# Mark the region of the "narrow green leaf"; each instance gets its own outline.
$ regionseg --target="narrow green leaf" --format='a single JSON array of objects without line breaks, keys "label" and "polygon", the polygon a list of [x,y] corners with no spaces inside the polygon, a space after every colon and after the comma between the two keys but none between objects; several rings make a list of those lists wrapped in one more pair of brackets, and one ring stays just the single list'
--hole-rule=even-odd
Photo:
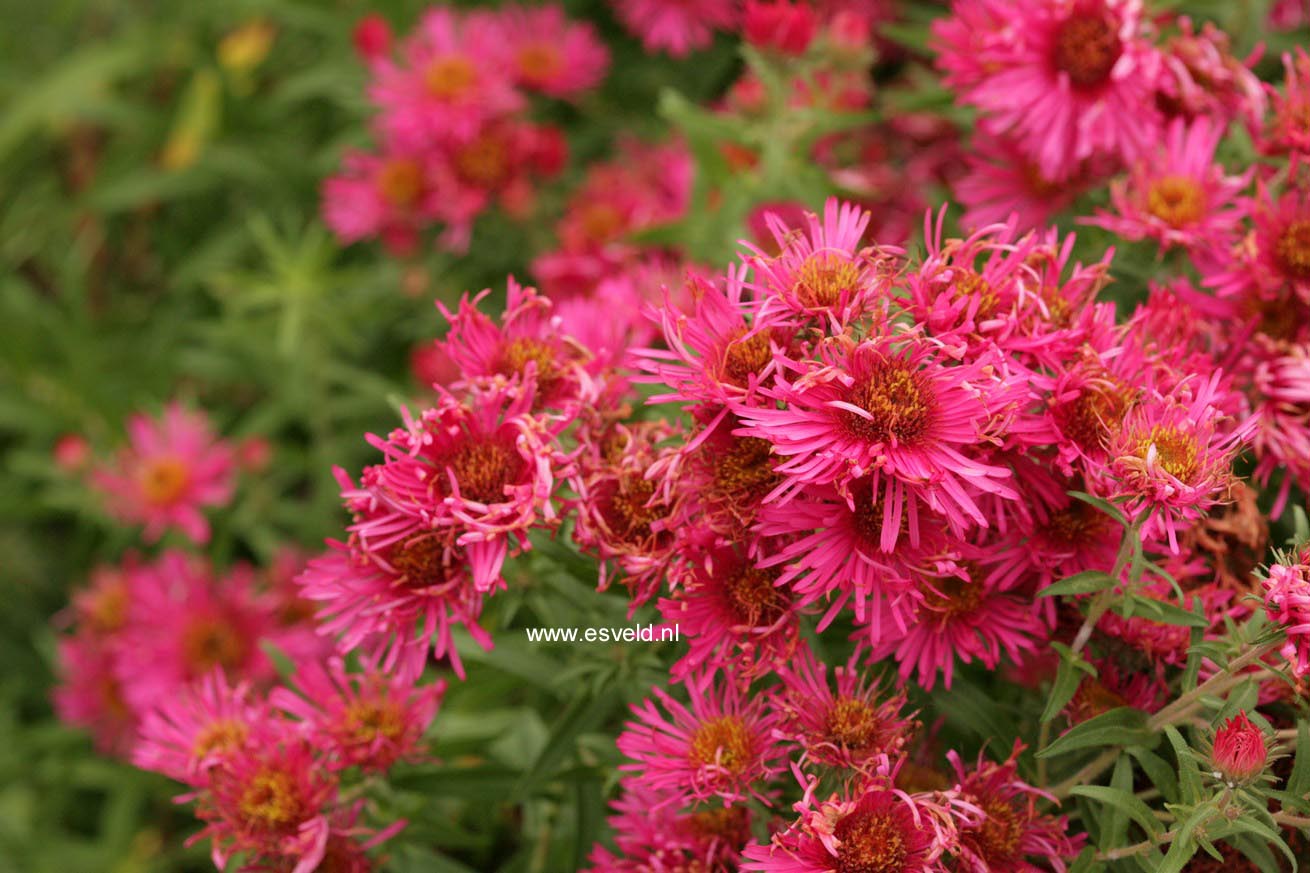
[{"label": "narrow green leaf", "polygon": [[1181,801],[1188,804],[1199,802],[1202,796],[1202,783],[1189,747],[1185,740],[1174,726],[1170,725],[1164,727],[1164,732],[1172,747],[1179,764],[1179,781]]},{"label": "narrow green leaf", "polygon": [[1087,720],[1075,726],[1052,742],[1047,748],[1037,753],[1038,757],[1051,757],[1085,749],[1111,746],[1146,745],[1153,740],[1153,734],[1145,728],[1146,716],[1144,712],[1128,707],[1120,707]]},{"label": "narrow green leaf", "polygon": [[1116,584],[1116,580],[1105,571],[1089,570],[1060,579],[1038,593],[1039,597],[1075,595],[1094,593],[1111,588]]},{"label": "narrow green leaf", "polygon": [[1068,647],[1054,642],[1051,646],[1058,651],[1061,659],[1057,670],[1057,674],[1049,695],[1047,703],[1040,720],[1045,723],[1054,719],[1063,709],[1076,693],[1084,674],[1096,676],[1096,669]]}]

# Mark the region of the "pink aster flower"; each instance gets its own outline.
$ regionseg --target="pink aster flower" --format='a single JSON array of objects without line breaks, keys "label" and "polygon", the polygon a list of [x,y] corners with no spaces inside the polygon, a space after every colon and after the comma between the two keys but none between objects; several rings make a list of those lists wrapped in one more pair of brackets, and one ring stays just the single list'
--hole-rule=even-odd
[{"label": "pink aster flower", "polygon": [[[959,831],[959,855],[962,870],[972,873],[991,873],[1004,870],[1013,873],[1046,873],[1049,869],[1061,873],[1080,849],[1081,838],[1069,838],[1069,819],[1040,812],[1037,807],[1038,802],[1059,803],[1054,797],[1024,782],[1018,775],[1017,757],[1024,747],[1017,743],[1010,756],[1004,763],[989,762],[980,755],[974,768],[966,768],[956,751],[947,752],[955,773],[955,792],[982,812],[981,821],[963,825]],[[1043,860],[1041,865],[1032,862],[1036,858]]]},{"label": "pink aster flower", "polygon": [[628,722],[617,741],[617,748],[632,761],[619,768],[634,774],[633,781],[666,795],[668,802],[690,803],[718,798],[725,805],[753,797],[767,805],[769,800],[761,791],[762,784],[781,771],[781,749],[771,734],[777,718],[767,694],[748,695],[729,678],[715,682],[712,672],[689,676],[683,684],[690,698],[689,706],[678,702],[659,687],[652,690],[654,697],[632,707],[637,720]]},{"label": "pink aster flower", "polygon": [[1270,566],[1267,577],[1263,582],[1265,605],[1270,620],[1282,626],[1288,637],[1281,650],[1297,677],[1310,676],[1310,549],[1303,548],[1299,553]]},{"label": "pink aster flower", "polygon": [[[1263,287],[1275,286],[1285,283],[1293,289],[1303,303],[1310,303],[1310,192],[1289,191],[1273,202],[1267,192],[1259,191],[1253,213],[1256,248],[1255,264],[1256,270],[1255,280]],[[1217,292],[1222,293],[1222,287],[1216,287]]]},{"label": "pink aster flower", "polygon": [[163,774],[177,781],[198,787],[207,786],[210,770],[226,756],[240,751],[251,733],[269,717],[267,707],[252,698],[250,686],[247,682],[231,684],[219,669],[199,679],[177,694],[166,697],[144,716],[132,757],[133,764],[139,768]]},{"label": "pink aster flower", "polygon": [[686,655],[671,668],[671,677],[677,682],[695,670],[730,665],[734,675],[748,677],[771,671],[789,658],[799,642],[798,614],[790,591],[778,585],[778,571],[761,567],[735,549],[724,547],[715,550],[690,570],[682,588],[658,603],[661,615],[667,625],[677,626],[690,645]]},{"label": "pink aster flower", "polygon": [[828,668],[806,647],[778,670],[784,689],[777,705],[784,715],[778,732],[803,749],[802,763],[808,761],[823,766],[872,773],[884,758],[896,757],[918,730],[918,722],[902,713],[907,702],[904,691],[883,693],[858,664],[860,656],[858,652],[844,665],[833,669],[834,682],[830,685],[827,676]]},{"label": "pink aster flower", "polygon": [[379,156],[353,150],[345,155],[341,173],[326,180],[323,187],[322,210],[324,221],[344,244],[376,237],[381,239],[391,252],[402,255],[411,253],[417,245],[419,232],[442,215],[443,202],[434,178],[431,157],[393,153]]},{"label": "pink aster flower", "polygon": [[426,12],[415,31],[399,47],[400,62],[382,58],[374,66],[370,96],[382,111],[378,123],[388,142],[402,148],[421,151],[435,145],[471,139],[486,120],[511,113],[521,106],[522,98],[515,89],[507,42],[499,21],[489,13],[461,15],[447,7],[437,6]]},{"label": "pink aster flower", "polygon": [[126,696],[140,712],[159,705],[191,683],[212,675],[218,668],[233,682],[267,683],[276,676],[276,667],[260,645],[265,640],[277,645],[285,630],[278,625],[272,600],[256,590],[254,575],[239,569],[219,578],[204,562],[179,552],[169,551],[137,579],[131,592],[132,602],[127,622],[121,632],[117,668]]},{"label": "pink aster flower", "polygon": [[222,505],[230,499],[233,491],[234,459],[230,446],[215,437],[209,420],[202,414],[189,411],[177,403],[170,403],[157,420],[140,414],[130,417],[127,426],[130,444],[121,450],[114,462],[92,471],[91,481],[104,497],[110,512],[125,523],[144,523],[144,536],[148,541],[158,540],[169,528],[177,528],[195,543],[206,543],[211,530],[201,508]]},{"label": "pink aster flower", "polygon": [[269,696],[269,704],[300,720],[302,730],[326,760],[326,766],[337,771],[356,766],[369,773],[383,773],[398,761],[422,759],[422,735],[434,718],[447,686],[444,679],[422,688],[416,688],[412,678],[402,675],[387,677],[366,664],[362,673],[348,672],[340,657],[333,657],[325,665],[314,663],[300,665],[295,674],[295,692],[283,687],[275,688]]},{"label": "pink aster flower", "polygon": [[84,633],[59,640],[56,651],[58,683],[52,693],[54,710],[62,722],[90,731],[97,749],[103,753],[127,757],[135,741],[139,718],[136,710],[129,704],[122,684],[114,667],[114,652],[100,639]]},{"label": "pink aster flower", "polygon": [[1111,198],[1116,213],[1098,211],[1097,218],[1088,220],[1129,240],[1154,239],[1165,249],[1176,246],[1203,251],[1226,246],[1237,233],[1247,208],[1239,194],[1249,182],[1251,171],[1239,176],[1225,176],[1222,168],[1214,163],[1214,152],[1224,132],[1221,127],[1203,116],[1189,125],[1180,118],[1171,123],[1156,155],[1136,162],[1129,177],[1111,184]]},{"label": "pink aster flower", "polygon": [[1262,151],[1272,154],[1292,154],[1310,155],[1310,55],[1303,47],[1297,47],[1294,53],[1284,53],[1282,60],[1285,73],[1284,85],[1281,92],[1268,85],[1271,107],[1266,128],[1257,139]]},{"label": "pink aster flower", "polygon": [[338,787],[333,779],[320,764],[310,743],[286,727],[266,723],[265,729],[251,735],[244,746],[226,756],[210,772],[210,789],[200,796],[196,812],[207,826],[188,842],[209,838],[212,858],[217,868],[225,870],[228,859],[237,854],[273,860],[286,859],[294,860],[293,873],[312,873],[324,858],[331,831],[329,812]]},{"label": "pink aster flower", "polygon": [[702,805],[683,810],[667,802],[667,798],[627,776],[621,782],[621,796],[612,804],[616,814],[608,819],[619,855],[598,847],[592,858],[592,873],[644,873],[648,871],[711,870],[729,869],[739,856],[741,849],[751,841],[751,809],[745,805]]},{"label": "pink aster flower", "polygon": [[996,573],[988,573],[974,561],[945,562],[941,573],[934,577],[922,576],[920,584],[922,599],[904,632],[890,632],[891,621],[882,621],[880,636],[870,653],[873,660],[895,657],[902,682],[917,674],[917,681],[924,689],[931,690],[941,672],[944,686],[950,687],[956,662],[971,663],[975,660],[994,670],[1004,656],[1013,662],[1021,662],[1025,652],[1032,652],[1049,634],[1030,599],[998,587]]},{"label": "pink aster flower", "polygon": [[1122,428],[1110,443],[1111,470],[1118,480],[1110,492],[1112,497],[1130,497],[1129,510],[1134,513],[1155,513],[1146,527],[1151,530],[1167,529],[1171,549],[1177,553],[1175,522],[1197,520],[1214,504],[1224,501],[1230,484],[1234,481],[1231,463],[1249,441],[1256,425],[1254,417],[1233,423],[1223,409],[1225,401],[1220,392],[1227,390],[1217,371],[1210,379],[1183,385],[1170,396],[1139,403],[1124,418]]},{"label": "pink aster flower", "polygon": [[615,13],[624,27],[641,39],[647,53],[665,52],[676,57],[683,57],[691,51],[708,47],[716,30],[728,30],[734,27],[737,17],[737,4],[732,0],[699,0],[692,2],[685,0],[614,0]]},{"label": "pink aster flower", "polygon": [[[835,870],[884,870],[896,873],[936,873],[939,859],[957,844],[956,810],[960,803],[945,796],[926,793],[909,794],[891,786],[889,779],[874,779],[843,797],[835,794],[823,802],[813,796],[818,780],[808,783],[804,799],[795,806],[800,815],[795,825],[775,835],[770,844],[749,846],[744,852],[743,870],[764,873],[830,873]],[[979,813],[972,806],[964,805],[962,811],[974,819]]]},{"label": "pink aster flower", "polygon": [[1205,115],[1219,123],[1242,120],[1250,127],[1258,126],[1266,114],[1268,103],[1264,85],[1251,69],[1262,53],[1262,48],[1255,49],[1245,61],[1232,56],[1230,35],[1207,20],[1198,30],[1189,16],[1177,18],[1178,33],[1169,37],[1161,47],[1161,66],[1156,88],[1156,103],[1167,115],[1191,120]]},{"label": "pink aster flower", "polygon": [[648,402],[706,403],[725,408],[729,401],[753,397],[760,387],[771,383],[778,368],[779,352],[790,349],[796,331],[776,314],[771,317],[758,314],[759,304],[744,280],[745,270],[730,267],[722,281],[715,282],[694,276],[687,277],[688,294],[695,308],[685,313],[669,300],[651,312],[662,328],[662,346],[633,350],[632,362],[650,374],[637,379],[666,389],[652,396]]},{"label": "pink aster flower", "polygon": [[438,301],[438,307],[450,324],[448,333],[437,345],[458,368],[461,378],[451,386],[456,388],[477,387],[487,389],[502,385],[512,392],[535,386],[535,400],[544,407],[565,408],[589,401],[593,386],[587,376],[588,352],[560,330],[551,301],[532,288],[520,286],[512,277],[508,281],[507,301],[499,317],[495,320],[479,311],[478,305],[491,293],[489,288],[471,299],[466,294],[453,313]]},{"label": "pink aster flower", "polygon": [[[559,426],[531,413],[536,393],[531,383],[521,390],[502,388],[471,394],[465,401],[441,389],[435,405],[415,417],[405,411],[405,425],[384,439],[370,434],[369,442],[385,455],[384,463],[366,469],[362,483],[372,498],[402,517],[463,548],[475,587],[484,593],[501,584],[501,567],[511,551],[527,547],[527,531],[534,526],[551,526],[557,517],[552,498],[561,457],[553,442],[553,430]],[[381,538],[395,540],[395,517],[357,524],[354,529],[364,541]]]},{"label": "pink aster flower", "polygon": [[[830,600],[818,629],[823,629],[853,600],[856,621],[881,622],[885,617],[903,633],[920,594],[912,580],[914,571],[926,564],[926,558],[940,543],[934,532],[938,520],[912,490],[904,496],[904,508],[897,521],[879,473],[848,482],[845,496],[830,486],[806,488],[803,494],[785,504],[765,504],[756,529],[761,536],[779,537],[778,545],[765,551],[761,567],[784,566],[778,581],[793,590],[802,604]],[[870,627],[871,637],[881,634],[880,627]]]},{"label": "pink aster flower", "polygon": [[1027,150],[1047,180],[1068,178],[1081,162],[1097,155],[1110,155],[1132,160],[1154,140],[1160,121],[1151,104],[1151,86],[1159,62],[1157,52],[1141,37],[1141,0],[1043,0],[1032,4],[1008,4],[1014,31],[1003,38],[985,40],[976,59],[984,71],[980,80],[963,88],[960,101],[980,108],[994,132],[1007,134]]},{"label": "pink aster flower", "polygon": [[773,495],[786,499],[804,485],[838,483],[839,487],[876,471],[884,474],[879,489],[886,506],[884,528],[894,546],[912,489],[957,529],[988,525],[974,497],[983,491],[1013,498],[1009,471],[976,458],[978,448],[988,446],[997,423],[1024,395],[1019,383],[981,357],[958,366],[947,366],[938,357],[941,343],[911,334],[902,339],[879,337],[856,343],[842,339],[819,349],[819,362],[789,379],[779,375],[774,386],[763,393],[783,404],[780,408],[758,408],[741,405],[734,409],[743,422],[742,434],[770,440],[776,453],[786,459],[774,469],[786,478]]},{"label": "pink aster flower", "polygon": [[1283,478],[1271,514],[1275,518],[1283,512],[1292,484],[1310,493],[1310,344],[1289,345],[1284,352],[1271,355],[1257,364],[1253,379],[1257,399],[1255,410],[1258,425],[1253,441],[1257,465],[1253,475],[1258,482],[1266,484],[1278,474]]},{"label": "pink aster flower", "polygon": [[764,219],[775,239],[780,254],[772,256],[751,246],[754,256],[750,262],[756,272],[755,287],[762,301],[760,312],[762,319],[777,314],[785,317],[800,315],[818,320],[821,326],[843,326],[869,312],[888,294],[895,263],[892,252],[861,244],[871,218],[870,213],[857,205],[831,198],[826,201],[823,216],[807,214],[807,227],[800,233],[786,226],[780,217],[770,214]]},{"label": "pink aster flower", "polygon": [[609,52],[590,24],[571,22],[566,18],[563,8],[556,3],[543,6],[507,6],[501,8],[499,15],[518,83],[526,89],[539,91],[554,97],[569,97],[596,86],[603,77],[609,64]]},{"label": "pink aster flower", "polygon": [[1046,226],[1054,216],[1067,208],[1093,180],[1086,162],[1075,168],[1066,179],[1058,181],[1047,178],[1024,149],[1009,137],[990,134],[983,125],[977,131],[965,156],[966,171],[953,182],[952,189],[956,199],[966,208],[960,222],[967,227],[982,227],[1007,220],[1014,215],[1020,228],[1036,228]]},{"label": "pink aster flower", "polygon": [[571,484],[578,497],[574,540],[583,551],[600,557],[599,589],[605,590],[617,575],[629,591],[634,607],[650,599],[668,576],[672,567],[682,564],[672,520],[676,517],[676,499],[660,491],[650,471],[660,458],[676,450],[664,444],[678,432],[662,419],[625,425],[618,422],[600,427],[587,427],[579,431],[580,450]]},{"label": "pink aster flower", "polygon": [[320,605],[321,632],[339,636],[338,645],[343,652],[361,648],[385,670],[412,677],[421,673],[431,651],[437,657],[449,657],[456,674],[463,677],[463,667],[453,643],[453,628],[463,626],[481,647],[491,649],[491,640],[477,624],[484,596],[469,579],[467,560],[446,536],[376,500],[367,488],[356,486],[343,470],[335,470],[347,507],[355,517],[348,542],[328,540],[329,552],[309,562],[297,581],[305,598]]}]

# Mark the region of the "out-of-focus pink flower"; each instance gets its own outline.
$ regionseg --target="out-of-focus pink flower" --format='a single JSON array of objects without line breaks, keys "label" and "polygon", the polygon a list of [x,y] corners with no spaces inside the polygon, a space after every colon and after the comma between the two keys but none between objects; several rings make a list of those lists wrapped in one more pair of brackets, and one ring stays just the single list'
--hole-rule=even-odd
[{"label": "out-of-focus pink flower", "polygon": [[1282,654],[1291,663],[1293,670],[1298,677],[1310,676],[1310,549],[1303,548],[1300,553],[1288,562],[1281,562],[1271,565],[1264,583],[1265,606],[1270,620],[1284,627],[1288,639],[1282,647]]},{"label": "out-of-focus pink flower", "polygon": [[62,435],[56,442],[52,450],[52,458],[57,467],[65,473],[79,473],[86,469],[91,459],[91,447],[89,442],[83,435],[70,433]]},{"label": "out-of-focus pink flower", "polygon": [[104,495],[110,512],[126,523],[144,523],[144,537],[150,541],[159,539],[169,528],[179,528],[192,542],[203,543],[209,540],[210,526],[201,508],[223,505],[232,497],[234,460],[230,446],[214,436],[209,420],[202,414],[189,411],[176,402],[166,406],[161,417],[156,420],[139,413],[128,420],[129,443],[112,463],[92,471],[92,483]]},{"label": "out-of-focus pink flower", "polygon": [[522,87],[557,97],[570,97],[596,86],[603,77],[609,63],[609,52],[590,24],[571,22],[566,18],[563,8],[556,3],[542,6],[504,6],[499,13],[517,81]]},{"label": "out-of-focus pink flower", "polygon": [[735,25],[738,13],[735,0],[632,0],[614,0],[615,11],[620,21],[630,32],[639,37],[648,53],[666,52],[674,57],[683,57],[693,50],[705,49],[710,43],[715,30],[729,30]]},{"label": "out-of-focus pink flower", "polygon": [[376,13],[371,13],[359,19],[352,31],[352,41],[357,55],[367,63],[373,63],[386,56],[390,51],[393,39],[391,27],[384,17]]},{"label": "out-of-focus pink flower", "polygon": [[743,30],[746,41],[759,48],[778,52],[784,55],[797,56],[804,54],[813,39],[817,24],[814,9],[806,2],[795,3],[790,0],[747,0],[744,13]]}]

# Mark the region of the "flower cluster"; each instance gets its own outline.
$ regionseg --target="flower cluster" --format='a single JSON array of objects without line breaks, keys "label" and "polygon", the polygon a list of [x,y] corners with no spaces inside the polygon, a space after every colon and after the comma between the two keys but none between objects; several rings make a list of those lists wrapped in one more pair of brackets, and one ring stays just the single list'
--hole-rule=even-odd
[{"label": "flower cluster", "polygon": [[357,45],[370,70],[369,98],[377,113],[372,124],[380,147],[377,152],[351,151],[345,156],[343,172],[324,183],[322,214],[343,243],[378,237],[396,254],[415,250],[423,230],[435,224],[443,225],[442,246],[459,251],[467,246],[475,219],[494,204],[520,218],[532,212],[536,182],[559,173],[567,160],[567,145],[560,129],[530,121],[524,113],[530,95],[571,100],[597,85],[604,76],[610,56],[590,25],[567,20],[560,5],[507,6],[495,11],[461,12],[438,6],[426,12],[412,33],[393,46],[389,30],[379,18],[365,19],[357,33]]}]

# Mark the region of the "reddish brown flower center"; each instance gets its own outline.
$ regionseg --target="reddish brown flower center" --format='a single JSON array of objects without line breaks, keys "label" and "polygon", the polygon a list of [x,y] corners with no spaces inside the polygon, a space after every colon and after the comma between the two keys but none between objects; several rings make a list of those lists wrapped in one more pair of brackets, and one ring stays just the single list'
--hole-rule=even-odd
[{"label": "reddish brown flower center", "polygon": [[290,829],[305,818],[304,803],[293,775],[274,768],[264,768],[254,774],[241,791],[237,806],[240,814],[247,825],[260,830],[277,831]]},{"label": "reddish brown flower center", "polygon": [[1288,224],[1275,243],[1275,257],[1280,267],[1293,278],[1303,280],[1310,280],[1310,220],[1297,220]]},{"label": "reddish brown flower center", "polygon": [[900,822],[889,811],[862,811],[857,809],[840,820],[833,833],[838,842],[838,854],[835,866],[837,873],[903,873],[909,856],[909,847]]},{"label": "reddish brown flower center", "polygon": [[1111,710],[1127,705],[1125,698],[1096,679],[1087,678],[1082,681],[1070,705],[1071,709],[1072,721],[1079,722]]},{"label": "reddish brown flower center", "polygon": [[120,578],[115,578],[111,581],[102,583],[90,594],[85,611],[86,619],[93,629],[101,633],[111,633],[121,628],[126,622],[129,600],[126,582]]},{"label": "reddish brown flower center", "polygon": [[975,840],[985,861],[992,865],[1007,861],[1018,861],[1026,822],[1011,803],[999,798],[993,798],[979,803],[985,815],[982,825],[974,835]]},{"label": "reddish brown flower center", "polygon": [[762,331],[746,336],[748,330],[743,327],[737,332],[736,336],[725,345],[722,370],[727,380],[738,386],[746,387],[752,375],[758,376],[768,365],[773,358],[768,331]]},{"label": "reddish brown flower center", "polygon": [[1112,432],[1119,427],[1132,401],[1132,390],[1116,380],[1100,380],[1084,385],[1078,397],[1054,409],[1054,416],[1064,435],[1085,451],[1094,451],[1104,447]]},{"label": "reddish brown flower center", "polygon": [[453,101],[461,99],[468,95],[476,85],[478,78],[477,70],[471,59],[458,55],[447,55],[432,62],[424,72],[424,85],[427,91],[432,97],[445,101]]},{"label": "reddish brown flower center", "polygon": [[392,206],[400,208],[410,207],[417,202],[422,192],[423,184],[423,174],[418,162],[405,158],[393,158],[384,163],[378,172],[377,181],[378,190],[385,201]]},{"label": "reddish brown flower center", "polygon": [[455,158],[456,167],[460,177],[474,186],[489,190],[493,190],[499,187],[509,175],[511,167],[509,151],[506,143],[502,137],[493,133],[486,133],[474,139],[459,149]]},{"label": "reddish brown flower center", "polygon": [[1203,217],[1206,205],[1205,195],[1200,185],[1189,176],[1171,175],[1154,180],[1149,186],[1147,194],[1147,209],[1150,214],[1174,228],[1184,228],[1195,224]]},{"label": "reddish brown flower center", "polygon": [[1053,514],[1044,529],[1046,536],[1056,544],[1068,547],[1078,547],[1103,535],[1109,524],[1109,517],[1091,505],[1075,500],[1068,507]]},{"label": "reddish brown flower center", "polygon": [[523,464],[522,458],[513,447],[497,440],[476,440],[467,436],[463,443],[454,450],[445,461],[458,484],[460,495],[465,499],[484,504],[500,503],[506,501],[506,488],[515,481]]},{"label": "reddish brown flower center", "polygon": [[1149,435],[1139,440],[1135,454],[1144,461],[1154,449],[1156,463],[1170,475],[1186,484],[1190,483],[1199,468],[1198,458],[1199,446],[1193,436],[1175,428],[1158,425],[1153,427]]},{"label": "reddish brown flower center", "polygon": [[834,702],[828,714],[825,725],[825,733],[831,742],[852,751],[860,751],[867,750],[875,744],[881,728],[881,721],[875,708],[863,699],[841,695]]},{"label": "reddish brown flower center", "polygon": [[983,276],[972,270],[966,270],[955,273],[952,289],[955,299],[979,298],[975,319],[981,321],[994,317],[999,310],[1000,298],[997,292]]},{"label": "reddish brown flower center", "polygon": [[[941,623],[947,623],[960,617],[970,615],[977,611],[983,599],[983,586],[980,581],[972,581],[961,576],[933,579],[931,584],[924,587],[924,607],[940,616]],[[970,567],[970,575],[973,580],[980,579],[975,567]]]},{"label": "reddish brown flower center", "polygon": [[529,362],[535,363],[538,389],[545,392],[559,380],[560,368],[556,361],[556,351],[548,344],[540,340],[528,337],[521,337],[506,343],[501,352],[499,369],[506,375],[525,373]]},{"label": "reddish brown flower center", "polygon": [[739,774],[749,766],[753,759],[753,741],[748,727],[742,718],[732,715],[721,715],[702,722],[692,735],[689,750],[689,762],[696,767],[715,766],[733,774]]},{"label": "reddish brown flower center", "polygon": [[832,252],[819,252],[807,257],[798,271],[793,290],[803,306],[815,308],[836,306],[840,303],[843,294],[852,295],[861,283],[862,272],[858,263],[854,262],[846,255]]},{"label": "reddish brown flower center", "polygon": [[405,726],[404,714],[399,706],[390,699],[356,699],[347,707],[343,717],[342,728],[348,742],[363,745],[370,744],[379,739],[395,742],[404,736]]},{"label": "reddish brown flower center", "polygon": [[853,435],[870,442],[912,444],[928,431],[933,420],[936,398],[928,379],[906,362],[896,359],[882,359],[877,361],[868,375],[849,388],[846,401],[868,413],[868,417],[849,412],[845,414],[846,426]]},{"label": "reddish brown flower center", "polygon": [[182,653],[184,661],[193,676],[204,675],[219,666],[231,672],[244,664],[250,651],[250,641],[226,618],[219,616],[201,616],[194,619],[182,635]]},{"label": "reddish brown flower center", "polygon": [[698,810],[687,815],[685,820],[690,830],[698,837],[707,841],[714,839],[722,840],[726,845],[736,848],[743,846],[750,840],[749,813],[747,807],[731,806]]},{"label": "reddish brown flower center", "polygon": [[604,515],[610,531],[624,542],[635,543],[649,539],[652,535],[651,525],[665,515],[666,509],[663,504],[651,502],[655,492],[655,483],[634,472],[624,473],[617,481],[613,493],[606,502]]},{"label": "reddish brown flower center", "polygon": [[1106,82],[1123,51],[1123,45],[1112,20],[1104,11],[1078,9],[1059,26],[1055,35],[1053,62],[1056,69],[1068,75],[1070,82],[1077,88],[1092,89]]},{"label": "reddish brown flower center", "polygon": [[446,578],[445,553],[442,541],[437,536],[415,537],[392,549],[388,562],[409,588],[419,589],[439,584]]},{"label": "reddish brown flower center", "polygon": [[790,601],[785,592],[774,584],[778,571],[759,569],[751,565],[743,564],[724,580],[723,585],[732,612],[737,623],[751,627],[767,627],[780,619],[788,610]]},{"label": "reddish brown flower center", "polygon": [[197,733],[192,745],[192,757],[199,761],[212,754],[229,752],[241,746],[246,740],[249,730],[245,722],[233,719],[218,719],[208,724]]},{"label": "reddish brown flower center", "polygon": [[185,462],[173,456],[161,456],[145,460],[139,469],[137,480],[142,496],[147,503],[156,506],[167,506],[176,502],[184,495],[191,481],[191,473]]},{"label": "reddish brown flower center", "polygon": [[517,61],[520,74],[527,81],[538,84],[548,83],[562,71],[564,64],[562,56],[558,48],[554,45],[543,41],[530,43],[520,48],[517,54]]},{"label": "reddish brown flower center", "polygon": [[602,245],[620,235],[624,228],[624,218],[620,211],[607,201],[596,201],[581,207],[578,212],[578,223],[585,241],[595,245]]},{"label": "reddish brown flower center", "polygon": [[713,464],[714,486],[720,496],[736,500],[741,508],[756,501],[774,487],[779,478],[772,468],[772,446],[766,439],[751,437],[737,437],[726,451],[720,452],[714,449],[707,450],[709,460]]}]

